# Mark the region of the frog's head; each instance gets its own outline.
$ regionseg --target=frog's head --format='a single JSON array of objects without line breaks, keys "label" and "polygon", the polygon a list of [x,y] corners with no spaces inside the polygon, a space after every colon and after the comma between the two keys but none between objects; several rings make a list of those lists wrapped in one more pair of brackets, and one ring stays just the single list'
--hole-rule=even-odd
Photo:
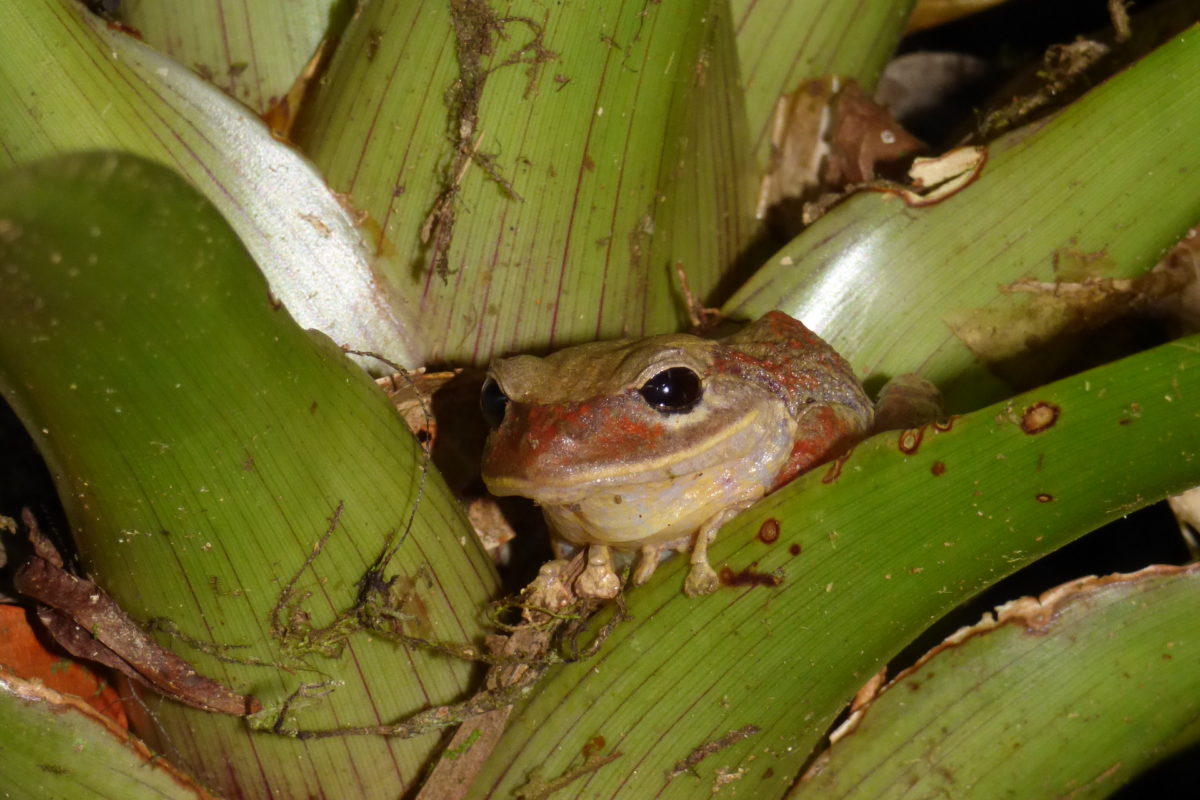
[{"label": "frog's head", "polygon": [[683,333],[575,346],[545,357],[519,356],[493,362],[482,392],[481,407],[493,429],[484,448],[483,477],[493,495],[522,495],[546,503],[569,503],[609,489],[690,475],[733,462],[747,462],[748,472],[760,473],[767,462],[782,461],[790,450],[795,422],[777,385],[748,359],[716,342]]}]

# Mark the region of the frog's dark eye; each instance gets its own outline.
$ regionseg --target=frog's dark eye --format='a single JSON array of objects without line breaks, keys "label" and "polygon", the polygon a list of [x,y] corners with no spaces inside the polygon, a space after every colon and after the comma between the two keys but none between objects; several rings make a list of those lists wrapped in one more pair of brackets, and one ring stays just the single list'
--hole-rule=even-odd
[{"label": "frog's dark eye", "polygon": [[494,428],[500,425],[504,417],[509,400],[495,380],[489,377],[483,385],[480,398],[480,406],[481,412],[488,424]]},{"label": "frog's dark eye", "polygon": [[693,371],[685,367],[673,367],[658,373],[648,380],[638,391],[645,401],[658,411],[665,413],[681,413],[689,411],[699,402],[702,394],[701,378]]}]

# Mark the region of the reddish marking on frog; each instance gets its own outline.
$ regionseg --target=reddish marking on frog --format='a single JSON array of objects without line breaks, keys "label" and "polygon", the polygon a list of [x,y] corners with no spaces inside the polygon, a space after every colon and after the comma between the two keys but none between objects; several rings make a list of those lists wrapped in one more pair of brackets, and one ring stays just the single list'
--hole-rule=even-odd
[{"label": "reddish marking on frog", "polygon": [[540,406],[513,404],[509,413],[524,416],[523,424],[514,424],[502,428],[505,441],[498,442],[496,446],[519,452],[526,447],[535,457],[561,449],[563,440],[587,441],[590,452],[614,452],[657,447],[664,433],[663,426],[643,423],[629,417],[619,399],[607,398],[602,400]]},{"label": "reddish marking on frog", "polygon": [[[776,479],[774,489],[784,485],[799,475],[837,456],[841,462],[849,456],[849,450],[858,438],[855,432],[832,407],[820,407],[804,416],[798,429],[791,454]],[[837,478],[822,480],[827,483]],[[840,465],[836,468],[840,474]]]},{"label": "reddish marking on frog", "polygon": [[747,351],[727,350],[718,355],[712,366],[713,371],[738,376],[757,383],[792,402],[819,394],[822,387],[829,381],[838,377],[852,380],[853,374],[848,364],[811,330],[782,312],[771,311],[758,321],[763,328],[757,341],[743,343]]},{"label": "reddish marking on frog", "polygon": [[790,554],[794,557],[799,555],[802,551],[802,546],[798,543],[794,543],[789,546],[788,550]]},{"label": "reddish marking on frog", "polygon": [[1062,411],[1058,406],[1045,402],[1038,402],[1026,409],[1023,413],[1020,423],[1021,430],[1029,435],[1035,435],[1044,432],[1055,425]]},{"label": "reddish marking on frog", "polygon": [[939,477],[945,474],[946,468],[944,462],[936,461],[931,467],[931,472],[935,477]]},{"label": "reddish marking on frog", "polygon": [[596,735],[588,740],[581,749],[581,754],[585,759],[594,754],[604,749],[606,742],[605,738],[601,735]]},{"label": "reddish marking on frog", "polygon": [[758,562],[752,562],[749,566],[740,572],[735,573],[729,566],[723,566],[718,574],[721,584],[727,586],[776,586],[782,583],[782,577],[776,574],[759,572],[755,570]]},{"label": "reddish marking on frog", "polygon": [[774,543],[779,537],[781,530],[779,521],[773,518],[767,518],[761,525],[758,532],[758,537],[763,543],[768,544]]},{"label": "reddish marking on frog", "polygon": [[898,440],[898,447],[900,451],[906,455],[913,455],[918,451],[924,437],[926,426],[922,426],[919,428],[911,429],[907,429],[900,432]]},{"label": "reddish marking on frog", "polygon": [[619,412],[603,414],[603,420],[596,423],[596,428],[592,436],[593,445],[591,449],[604,451],[631,448],[636,452],[642,449],[651,450],[658,447],[665,433],[664,427],[660,424],[646,423],[629,417]]},{"label": "reddish marking on frog", "polygon": [[1047,503],[1051,502],[1055,499],[1051,494],[1045,493],[1041,493],[1036,496],[1036,500],[1040,503]]}]

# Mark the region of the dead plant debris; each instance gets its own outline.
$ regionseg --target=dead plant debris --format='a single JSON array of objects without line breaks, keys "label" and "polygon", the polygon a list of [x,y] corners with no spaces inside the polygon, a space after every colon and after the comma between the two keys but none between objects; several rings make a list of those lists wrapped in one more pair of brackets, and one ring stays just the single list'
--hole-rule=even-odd
[{"label": "dead plant debris", "polygon": [[65,571],[62,558],[52,543],[39,529],[36,520],[29,509],[24,509],[21,516],[35,553],[17,571],[13,582],[20,593],[38,602],[37,615],[58,644],[74,656],[103,664],[171,699],[202,710],[241,716],[261,711],[261,705],[254,697],[240,694],[217,682],[198,674],[188,662],[158,644],[129,617],[107,593],[93,582]]},{"label": "dead plant debris", "polygon": [[758,734],[761,730],[758,726],[751,724],[730,732],[718,739],[704,744],[696,748],[685,758],[678,761],[666,775],[668,782],[687,772],[695,774],[695,767],[709,757],[729,747],[738,742]]},{"label": "dead plant debris", "polygon": [[[520,16],[499,16],[485,0],[451,0],[450,9],[460,76],[446,92],[453,154],[446,167],[442,189],[434,201],[421,229],[421,243],[428,247],[428,264],[445,281],[450,273],[448,256],[456,215],[456,199],[468,167],[475,163],[510,199],[521,200],[509,180],[502,175],[494,156],[480,150],[483,132],[479,125],[479,109],[487,79],[494,71],[524,63],[528,68],[527,98],[534,91],[542,66],[558,55],[544,47],[544,26],[532,18]],[[484,58],[494,55],[497,40],[506,40],[508,25],[522,25],[532,33],[531,39],[494,64],[484,66]]]}]

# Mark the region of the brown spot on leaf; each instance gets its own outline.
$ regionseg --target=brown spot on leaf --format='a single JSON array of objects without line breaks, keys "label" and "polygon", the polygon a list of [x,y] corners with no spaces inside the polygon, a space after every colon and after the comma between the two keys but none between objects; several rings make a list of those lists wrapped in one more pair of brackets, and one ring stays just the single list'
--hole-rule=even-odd
[{"label": "brown spot on leaf", "polygon": [[143,36],[139,29],[135,27],[116,20],[105,20],[106,27],[110,30],[130,36],[140,41],[144,41]]},{"label": "brown spot on leaf", "polygon": [[1040,493],[1035,497],[1039,503],[1048,503],[1053,501],[1054,499],[1053,495],[1046,493]]},{"label": "brown spot on leaf", "polygon": [[1137,419],[1141,417],[1141,412],[1140,405],[1134,401],[1124,410],[1125,415],[1118,422],[1119,425],[1126,426],[1130,425]]},{"label": "brown spot on leaf", "polygon": [[940,477],[945,473],[946,469],[944,462],[936,461],[931,465],[931,473],[936,477]]},{"label": "brown spot on leaf", "polygon": [[1026,434],[1034,435],[1044,432],[1056,424],[1061,412],[1058,406],[1045,402],[1038,402],[1026,409],[1023,414],[1020,423],[1021,428]]},{"label": "brown spot on leaf", "polygon": [[581,754],[585,759],[603,750],[606,746],[606,739],[601,735],[596,735],[589,739],[581,749]]},{"label": "brown spot on leaf", "polygon": [[779,521],[773,518],[769,518],[761,524],[758,533],[758,537],[763,543],[768,544],[774,543],[779,537],[781,529]]},{"label": "brown spot on leaf", "polygon": [[790,554],[794,557],[800,555],[802,551],[802,546],[798,543],[792,543],[788,549]]},{"label": "brown spot on leaf", "polygon": [[925,431],[925,426],[918,428],[912,428],[901,431],[898,440],[898,449],[906,455],[912,455],[917,452],[923,439]]},{"label": "brown spot on leaf", "polygon": [[950,415],[943,420],[939,420],[932,423],[932,427],[939,432],[947,432],[953,429],[954,424],[960,415]]},{"label": "brown spot on leaf", "polygon": [[779,574],[756,571],[757,562],[753,562],[751,565],[739,572],[735,572],[728,566],[722,567],[718,574],[721,584],[727,586],[776,586],[782,583],[782,578]]},{"label": "brown spot on leaf", "polygon": [[830,463],[829,468],[822,477],[821,482],[824,484],[830,484],[835,482],[839,479],[844,466],[854,451],[851,449]]}]

